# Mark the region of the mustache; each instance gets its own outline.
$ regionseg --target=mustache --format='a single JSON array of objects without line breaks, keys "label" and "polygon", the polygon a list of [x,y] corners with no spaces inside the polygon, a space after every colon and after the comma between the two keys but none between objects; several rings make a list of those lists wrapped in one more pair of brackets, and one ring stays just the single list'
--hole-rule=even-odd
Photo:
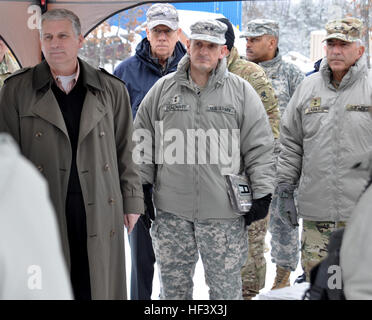
[{"label": "mustache", "polygon": [[344,61],[344,59],[339,57],[328,57],[328,61]]},{"label": "mustache", "polygon": [[207,56],[198,55],[197,58],[198,60],[209,61],[210,61],[209,57]]}]

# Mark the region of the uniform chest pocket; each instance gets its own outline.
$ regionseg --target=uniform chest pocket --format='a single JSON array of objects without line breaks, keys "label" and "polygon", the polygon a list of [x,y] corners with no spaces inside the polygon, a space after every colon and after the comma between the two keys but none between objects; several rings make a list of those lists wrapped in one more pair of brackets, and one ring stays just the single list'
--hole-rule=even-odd
[{"label": "uniform chest pocket", "polygon": [[206,107],[206,111],[208,112],[212,112],[217,114],[235,116],[236,114],[236,109],[234,106],[230,105],[223,106],[215,105],[209,105]]},{"label": "uniform chest pocket", "polygon": [[214,128],[237,128],[238,124],[237,123],[237,115],[238,113],[235,107],[231,105],[209,105],[203,108],[204,112],[204,115],[208,121],[209,125]]},{"label": "uniform chest pocket", "polygon": [[372,118],[370,112],[372,110],[372,106],[366,105],[355,105],[347,104],[346,107],[346,115],[347,131],[352,130],[359,135],[365,135],[365,133],[371,131],[372,123]]},{"label": "uniform chest pocket", "polygon": [[187,128],[188,125],[189,127],[193,117],[193,113],[191,109],[191,105],[187,104],[179,103],[174,104],[166,104],[162,105],[160,110],[159,119],[163,122],[164,130],[171,128],[179,128],[177,129]]},{"label": "uniform chest pocket", "polygon": [[315,136],[322,131],[322,128],[326,128],[329,115],[329,106],[317,106],[311,105],[305,109],[303,119],[303,128],[306,138],[310,139]]}]

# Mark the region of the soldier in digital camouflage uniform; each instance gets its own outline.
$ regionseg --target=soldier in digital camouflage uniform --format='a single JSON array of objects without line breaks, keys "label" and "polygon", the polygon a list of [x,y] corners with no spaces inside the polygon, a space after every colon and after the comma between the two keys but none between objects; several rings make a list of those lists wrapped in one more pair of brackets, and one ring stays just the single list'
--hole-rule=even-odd
[{"label": "soldier in digital camouflage uniform", "polygon": [[[193,276],[199,253],[203,263],[210,299],[242,299],[242,287],[241,270],[247,258],[248,246],[246,226],[257,220],[264,219],[267,215],[274,183],[274,139],[267,115],[259,96],[248,82],[236,75],[227,71],[225,37],[226,25],[216,20],[203,20],[192,24],[190,39],[187,43],[187,53],[179,63],[177,71],[162,78],[152,87],[141,103],[134,123],[136,129],[149,131],[151,136],[145,149],[152,150],[157,142],[154,128],[159,120],[162,124],[162,131],[166,133],[175,128],[186,136],[191,128],[204,132],[211,130],[223,130],[239,132],[240,138],[236,140],[239,144],[240,156],[236,163],[227,169],[219,159],[218,164],[201,162],[199,158],[191,163],[168,163],[166,159],[160,165],[154,160],[158,157],[151,152],[151,158],[140,166],[143,183],[154,184],[154,203],[157,213],[151,231],[156,259],[159,269],[161,299],[192,299]],[[244,172],[250,179],[253,192],[252,208],[243,217],[235,212],[229,201],[225,174],[240,174]],[[220,151],[227,152],[229,146],[221,140]],[[169,141],[164,140],[165,150],[170,145]],[[207,157],[212,155],[207,146]],[[202,149],[198,142],[197,153]]]},{"label": "soldier in digital camouflage uniform", "polygon": [[[279,32],[279,26],[276,21],[265,19],[258,19],[250,21],[247,25],[247,30],[241,35],[247,39],[246,52],[248,60],[257,63],[265,70],[266,74],[271,81],[273,87],[278,98],[279,108],[282,116],[286,107],[296,88],[304,78],[304,73],[296,66],[283,60],[278,48]],[[276,277],[274,282],[273,289],[281,288],[289,285],[290,272],[295,270],[297,266],[299,258],[299,234],[298,229],[288,225],[280,215],[276,209],[277,194],[274,194],[270,210],[270,214],[269,229],[272,236],[271,241],[271,250],[272,262],[277,264],[276,273]],[[277,142],[275,152],[277,156],[281,148]],[[266,234],[266,229],[262,229],[261,232]]]},{"label": "soldier in digital camouflage uniform", "polygon": [[[293,96],[281,121],[281,133],[280,140],[282,147],[278,162],[277,176],[278,206],[280,213],[283,217],[296,216],[303,219],[303,228],[301,240],[301,263],[308,282],[311,269],[327,255],[327,248],[331,232],[340,227],[345,226],[361,193],[367,184],[368,178],[362,171],[352,170],[356,157],[370,150],[372,139],[372,120],[368,112],[372,107],[371,103],[372,89],[372,72],[368,69],[364,46],[361,40],[363,26],[360,20],[350,17],[331,21],[326,24],[326,57],[322,60],[319,71],[304,79]],[[293,191],[298,184],[297,210],[293,200]]]},{"label": "soldier in digital camouflage uniform", "polygon": [[18,69],[19,69],[18,65],[15,60],[10,53],[7,47],[3,41],[4,40],[0,39],[0,88],[1,88],[3,84],[5,79],[12,73]]},{"label": "soldier in digital camouflage uniform", "polygon": [[[280,118],[278,104],[273,88],[263,69],[255,63],[245,60],[240,57],[237,49],[234,45],[235,35],[231,24],[229,20],[225,18],[219,18],[218,20],[226,24],[228,28],[225,34],[227,48],[229,52],[227,56],[227,66],[229,71],[238,75],[249,82],[259,95],[268,115],[275,140],[279,138],[279,128]],[[248,237],[249,249],[248,258],[242,270],[242,286],[244,299],[250,299],[256,295],[265,286],[266,268],[266,261],[264,256],[265,244],[265,238],[268,221],[268,217],[254,222],[248,227]]]}]

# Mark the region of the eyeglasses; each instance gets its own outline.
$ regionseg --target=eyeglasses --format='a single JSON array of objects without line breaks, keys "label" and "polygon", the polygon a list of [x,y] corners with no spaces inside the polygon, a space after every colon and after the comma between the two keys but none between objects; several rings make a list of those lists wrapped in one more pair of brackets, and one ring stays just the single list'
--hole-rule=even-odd
[{"label": "eyeglasses", "polygon": [[163,33],[168,37],[174,34],[175,30],[169,29],[162,29],[154,28],[150,30],[152,31],[151,32],[157,37],[158,37]]}]

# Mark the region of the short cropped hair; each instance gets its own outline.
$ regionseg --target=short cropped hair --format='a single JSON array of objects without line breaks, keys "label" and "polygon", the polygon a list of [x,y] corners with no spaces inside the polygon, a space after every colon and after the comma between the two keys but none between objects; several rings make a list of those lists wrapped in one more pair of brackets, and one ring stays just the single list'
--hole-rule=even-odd
[{"label": "short cropped hair", "polygon": [[40,27],[40,39],[42,36],[42,25],[44,21],[68,20],[72,23],[72,27],[74,32],[77,37],[81,35],[81,25],[79,17],[76,14],[69,10],[65,9],[53,9],[51,10],[46,12],[41,16]]}]

